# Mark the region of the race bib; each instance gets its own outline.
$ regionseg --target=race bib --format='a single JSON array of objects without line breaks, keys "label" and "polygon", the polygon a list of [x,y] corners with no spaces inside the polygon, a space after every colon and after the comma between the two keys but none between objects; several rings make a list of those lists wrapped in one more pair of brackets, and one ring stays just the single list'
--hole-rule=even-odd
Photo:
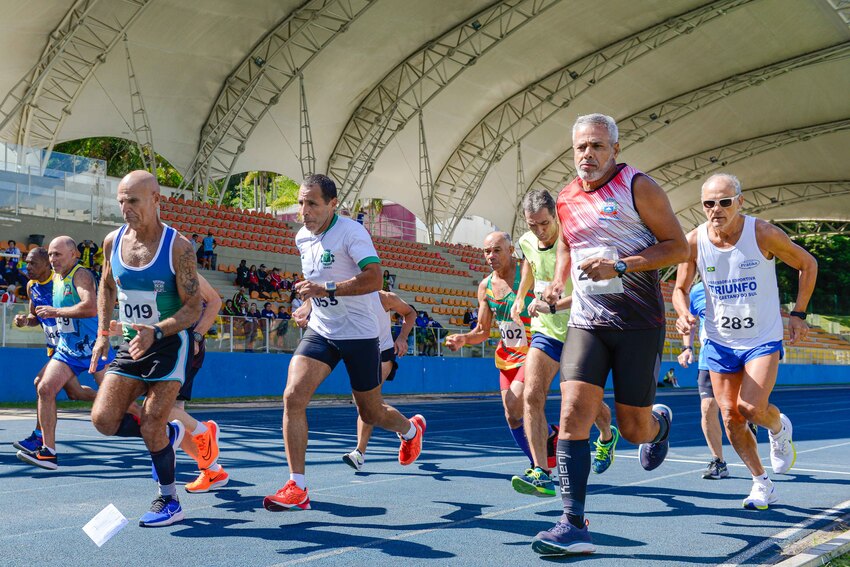
[{"label": "race bib", "polygon": [[76,328],[75,324],[74,319],[65,317],[56,317],[56,321],[59,333],[72,334],[76,332]]},{"label": "race bib", "polygon": [[587,295],[612,294],[624,294],[623,282],[621,277],[595,282],[588,277],[579,267],[584,260],[591,258],[602,258],[615,261],[619,259],[618,252],[614,246],[604,246],[591,248],[575,249],[571,250],[571,274],[574,288]]},{"label": "race bib", "polygon": [[714,315],[714,321],[718,332],[723,338],[730,339],[749,339],[754,338],[758,335],[758,330],[756,326],[756,318],[757,314],[750,304],[727,304],[721,303],[715,306]]},{"label": "race bib", "polygon": [[343,302],[339,298],[321,297],[313,297],[312,300],[314,309],[318,310],[323,318],[330,319],[339,319],[348,315],[348,312]]},{"label": "race bib", "polygon": [[54,347],[58,345],[60,330],[58,324],[50,325],[43,324],[43,329],[45,336],[46,344],[49,346]]},{"label": "race bib", "polygon": [[125,325],[135,324],[156,325],[161,321],[159,312],[156,301],[156,292],[151,291],[131,290],[120,290],[118,294],[120,317],[121,322]]},{"label": "race bib", "polygon": [[534,290],[534,294],[539,297],[541,296],[547,286],[549,286],[551,282],[547,281],[535,280]]},{"label": "race bib", "polygon": [[513,321],[498,321],[502,343],[507,347],[514,348],[527,347],[528,343],[524,327],[517,324]]}]

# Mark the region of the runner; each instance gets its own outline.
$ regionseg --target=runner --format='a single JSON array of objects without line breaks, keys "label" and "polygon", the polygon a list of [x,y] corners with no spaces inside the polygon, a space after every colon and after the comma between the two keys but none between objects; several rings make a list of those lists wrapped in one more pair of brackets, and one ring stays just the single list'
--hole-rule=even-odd
[{"label": "runner", "polygon": [[652,179],[634,168],[616,161],[619,152],[618,127],[612,118],[598,113],[577,118],[572,133],[574,160],[578,177],[561,191],[556,202],[561,231],[557,252],[557,263],[552,283],[542,292],[545,303],[556,303],[564,290],[569,268],[573,286],[573,303],[561,363],[561,425],[558,444],[559,479],[564,513],[552,529],[537,534],[531,549],[542,554],[592,553],[595,549],[584,519],[587,485],[590,469],[589,430],[597,414],[608,376],[612,372],[617,421],[622,437],[633,443],[640,443],[640,462],[645,471],[657,468],[667,456],[672,411],[662,404],[653,404],[666,325],[658,268],[681,262],[687,255],[687,243],[665,193]]},{"label": "runner", "polygon": [[[520,237],[519,244],[523,254],[522,277],[517,294],[523,296],[532,288],[538,297],[530,304],[528,310],[531,320],[532,339],[526,359],[525,370],[524,415],[525,431],[534,460],[534,466],[522,475],[513,477],[512,486],[520,493],[550,496],[556,495],[551,469],[557,466],[554,453],[547,458],[545,438],[550,438],[548,446],[554,447],[557,438],[558,426],[547,427],[545,415],[545,403],[553,379],[559,372],[559,364],[567,329],[572,287],[569,282],[557,304],[548,305],[539,297],[553,278],[556,261],[556,245],[559,233],[555,201],[546,190],[530,190],[523,198],[523,212],[530,230]],[[619,433],[616,427],[612,426],[610,408],[602,401],[595,423],[601,434],[595,443],[595,451],[592,467],[593,473],[602,474],[612,464]],[[520,304],[515,302],[510,315],[516,323],[520,324]]]},{"label": "runner", "polygon": [[265,497],[263,506],[270,511],[311,509],[305,477],[305,466],[308,432],[306,409],[316,389],[342,359],[345,364],[360,417],[365,423],[396,432],[401,439],[399,461],[403,466],[413,463],[420,455],[426,423],[421,414],[408,419],[383,401],[378,324],[375,315],[376,292],[382,287],[380,262],[369,235],[362,225],[336,214],[337,190],[334,182],[324,175],[311,175],[304,180],[299,190],[298,201],[304,225],[296,235],[296,244],[300,252],[305,280],[295,283],[295,288],[304,300],[313,303],[308,327],[289,365],[284,397],[283,434],[290,480],[274,494]]},{"label": "runner", "polygon": [[690,257],[678,267],[673,303],[679,316],[676,325],[682,336],[689,335],[696,320],[688,308],[688,292],[697,269],[705,285],[705,351],[713,389],[722,413],[727,434],[734,448],[752,474],[753,484],[749,496],[743,500],[743,508],[764,510],[779,500],[776,488],[761,464],[756,443],[746,426],[747,421],[769,429],[771,466],[775,474],[784,474],[794,465],[796,454],[792,440],[792,422],[768,401],[777,377],[779,362],[783,355],[783,330],[775,268],[775,257],[799,272],[799,286],[795,305],[788,322],[791,345],[807,337],[806,310],[817,278],[817,262],[808,252],[792,242],[784,232],[768,222],[741,214],[743,199],[740,181],[733,175],[722,173],[713,175],[702,185],[701,196],[707,221],[688,234]]},{"label": "runner", "polygon": [[[184,518],[183,510],[177,497],[175,481],[175,448],[181,444],[186,428],[178,421],[167,422],[190,368],[192,340],[188,330],[200,318],[201,300],[193,246],[174,229],[162,224],[159,218],[160,189],[155,177],[146,171],[132,171],[119,182],[117,198],[126,224],[106,237],[103,246],[105,263],[98,302],[100,332],[92,356],[92,365],[96,364],[108,348],[110,324],[116,297],[125,338],[107,372],[92,411],[92,422],[102,434],[144,438],[159,480],[159,495],[138,523],[143,527],[167,526]],[[125,411],[141,395],[146,396],[140,418],[135,418]]]},{"label": "runner", "polygon": [[110,347],[105,349],[102,355],[105,359],[91,364],[92,348],[96,337],[98,324],[97,309],[97,287],[92,273],[77,262],[77,245],[69,236],[59,236],[49,243],[48,257],[54,272],[52,284],[52,304],[46,305],[43,297],[38,300],[44,304],[34,307],[35,316],[42,320],[55,319],[58,332],[58,341],[55,351],[45,367],[37,385],[38,399],[38,422],[42,431],[42,446],[38,449],[18,451],[17,456],[20,460],[48,470],[58,470],[55,433],[57,420],[56,395],[72,378],[87,370],[94,376],[96,383],[100,384],[107,364],[115,357]]},{"label": "runner", "polygon": [[529,291],[523,297],[519,324],[511,318],[511,311],[517,297],[516,292],[521,278],[520,265],[513,256],[514,250],[510,236],[504,232],[492,232],[485,238],[483,248],[486,261],[493,271],[488,277],[482,280],[478,287],[478,322],[475,328],[468,333],[448,335],[445,340],[449,350],[456,351],[465,346],[480,344],[490,338],[490,331],[494,316],[501,335],[495,353],[495,363],[499,373],[500,390],[508,428],[516,444],[529,459],[530,467],[534,468],[534,461],[523,424],[524,365],[531,340],[530,319],[528,308],[535,296]]}]

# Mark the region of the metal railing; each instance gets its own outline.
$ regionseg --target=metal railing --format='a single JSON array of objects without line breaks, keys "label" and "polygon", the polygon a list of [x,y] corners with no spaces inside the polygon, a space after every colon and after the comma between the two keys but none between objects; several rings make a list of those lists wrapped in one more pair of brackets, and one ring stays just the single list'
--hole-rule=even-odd
[{"label": "metal railing", "polygon": [[[206,347],[208,351],[233,352],[292,353],[297,347],[304,332],[291,319],[270,319],[262,317],[228,316],[218,316],[214,325],[207,334]],[[454,353],[445,347],[445,338],[448,334],[468,332],[466,327],[424,328],[414,327],[408,339],[408,356],[424,356],[493,358],[499,336],[495,333],[482,344],[463,347]],[[0,347],[44,348],[44,336],[40,327],[19,328],[14,326],[15,315],[28,313],[28,303],[0,303]],[[808,347],[796,347],[785,345],[786,355],[781,364],[850,365],[850,350]],[[675,361],[682,348],[682,342],[668,338],[665,342],[662,360]],[[400,327],[393,326],[393,336],[397,336]],[[121,340],[117,336],[113,341],[116,345]]]}]

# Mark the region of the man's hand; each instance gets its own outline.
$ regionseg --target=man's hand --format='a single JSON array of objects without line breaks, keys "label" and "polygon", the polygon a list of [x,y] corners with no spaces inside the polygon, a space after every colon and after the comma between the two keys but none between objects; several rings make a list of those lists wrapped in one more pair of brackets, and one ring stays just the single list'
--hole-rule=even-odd
[{"label": "man's hand", "polygon": [[24,327],[28,326],[28,315],[17,314],[14,318],[14,325],[17,327]]},{"label": "man's hand", "polygon": [[521,319],[522,304],[517,298],[512,305],[510,315],[512,320],[518,325],[523,326]]},{"label": "man's hand", "polygon": [[618,276],[614,268],[615,261],[603,258],[590,258],[585,260],[579,265],[579,269],[586,274],[589,279],[595,282],[599,281],[612,279]]},{"label": "man's hand", "polygon": [[89,370],[89,374],[95,374],[98,366],[101,361],[105,362],[108,358],[108,354],[110,346],[108,338],[104,336],[98,336],[97,340],[92,348],[92,352]]},{"label": "man's hand", "polygon": [[42,319],[55,318],[59,317],[58,313],[58,309],[52,306],[43,305],[35,308],[36,315]]},{"label": "man's hand", "polygon": [[556,304],[560,298],[563,292],[564,288],[563,283],[557,282],[553,282],[547,285],[542,294],[542,299],[545,303],[550,304]]},{"label": "man's hand", "polygon": [[679,333],[684,336],[689,336],[691,333],[696,323],[696,318],[691,314],[686,314],[688,315],[678,317],[676,321],[676,328]]},{"label": "man's hand", "polygon": [[[531,302],[528,308],[528,312],[531,317],[536,317],[540,315],[547,314],[551,314],[551,306],[543,301],[542,299],[536,299]],[[514,321],[522,326],[521,321]]]},{"label": "man's hand", "polygon": [[451,334],[446,337],[445,342],[446,346],[452,351],[455,352],[461,348],[466,345],[466,339],[465,335],[461,334]]},{"label": "man's hand", "polygon": [[308,318],[311,311],[310,304],[305,302],[301,307],[292,312],[292,319],[298,327],[302,328],[306,328],[308,323]]},{"label": "man's hand", "polygon": [[302,297],[305,301],[314,297],[327,297],[328,294],[323,285],[307,280],[296,283],[294,288]]},{"label": "man's hand", "polygon": [[693,349],[689,348],[683,351],[679,354],[677,358],[680,365],[684,368],[688,368],[689,365],[693,363]]},{"label": "man's hand", "polygon": [[141,358],[154,343],[154,333],[153,326],[141,324],[132,324],[131,326],[137,333],[130,342],[128,352],[133,360],[137,360]]},{"label": "man's hand", "polygon": [[790,316],[788,321],[789,339],[789,344],[794,344],[799,341],[804,341],[807,337],[809,332],[809,328],[805,320],[795,316]]},{"label": "man's hand", "polygon": [[397,357],[403,357],[407,353],[408,349],[408,345],[407,340],[403,340],[399,337],[394,343],[395,353]]}]

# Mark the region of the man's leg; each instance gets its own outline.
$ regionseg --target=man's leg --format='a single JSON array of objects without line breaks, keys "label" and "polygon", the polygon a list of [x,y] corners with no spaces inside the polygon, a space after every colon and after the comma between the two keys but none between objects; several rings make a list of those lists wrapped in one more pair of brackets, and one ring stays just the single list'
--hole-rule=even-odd
[{"label": "man's leg", "polygon": [[520,368],[515,375],[515,379],[509,382],[506,389],[502,383],[501,393],[506,421],[512,436],[516,444],[523,452],[529,460],[531,468],[534,464],[532,455],[523,425],[523,409],[524,403],[523,398],[524,384],[522,380],[522,369]]},{"label": "man's leg", "polygon": [[283,396],[284,407],[283,420],[283,437],[288,465],[290,473],[303,476],[305,472],[305,464],[308,435],[308,426],[306,414],[306,409],[317,388],[331,371],[331,367],[321,361],[300,355],[295,355],[290,362],[286,386]]},{"label": "man's leg", "polygon": [[[374,430],[374,426],[364,422],[358,413],[357,428],[357,451],[361,453],[361,455],[365,454],[368,444]],[[393,361],[381,362],[381,377],[382,385],[393,368]]]},{"label": "man's leg", "polygon": [[744,371],[742,370],[734,373],[722,373],[711,372],[711,378],[715,399],[720,409],[727,435],[733,447],[753,476],[763,476],[765,471],[759,459],[756,441],[746,427],[747,418],[739,411],[739,402]]},{"label": "man's leg", "polygon": [[66,363],[53,359],[48,364],[44,374],[37,388],[38,398],[38,420],[41,426],[44,446],[55,452],[55,432],[57,420],[56,396],[70,378],[75,376],[74,372]]},{"label": "man's leg", "polygon": [[139,419],[128,412],[128,408],[135,404],[135,400],[146,392],[147,388],[146,383],[140,380],[107,372],[99,388],[98,396],[94,400],[91,416],[92,422],[96,429],[104,435],[111,436],[115,435],[123,437],[142,437]]},{"label": "man's leg", "polygon": [[168,420],[181,385],[179,381],[169,380],[149,383],[147,395],[142,407],[141,422],[141,429],[142,437],[149,451],[157,474],[161,496],[169,496],[176,499],[175,472],[175,450],[170,441]]},{"label": "man's leg", "polygon": [[97,392],[92,387],[81,385],[77,376],[74,376],[68,380],[63,388],[70,400],[81,401],[94,401]]},{"label": "man's leg", "polygon": [[713,459],[724,462],[722,444],[722,433],[719,416],[720,412],[715,398],[701,398],[701,422],[702,430]]},{"label": "man's leg", "polygon": [[540,349],[530,348],[527,355],[525,365],[525,380],[523,412],[523,422],[526,436],[534,465],[548,471],[546,442],[549,435],[549,427],[545,413],[545,404],[554,376],[558,374],[559,362],[553,359]]},{"label": "man's leg", "polygon": [[361,419],[367,424],[403,435],[407,434],[411,427],[410,420],[393,407],[384,402],[381,392],[381,385],[371,390],[365,391],[354,391],[353,395]]},{"label": "man's leg", "polygon": [[[38,411],[36,414],[36,422],[35,427],[30,436],[22,440],[13,442],[13,446],[17,449],[23,451],[37,451],[41,448],[43,441],[41,427],[38,417]],[[34,386],[37,394],[40,380],[43,378],[47,365],[46,363],[38,372],[34,380]]]},{"label": "man's leg", "polygon": [[779,356],[778,351],[768,355],[753,359],[746,364],[743,373],[738,406],[740,413],[750,422],[768,429],[771,433],[778,434],[782,427],[779,409],[768,401],[775,384],[778,372]]}]

